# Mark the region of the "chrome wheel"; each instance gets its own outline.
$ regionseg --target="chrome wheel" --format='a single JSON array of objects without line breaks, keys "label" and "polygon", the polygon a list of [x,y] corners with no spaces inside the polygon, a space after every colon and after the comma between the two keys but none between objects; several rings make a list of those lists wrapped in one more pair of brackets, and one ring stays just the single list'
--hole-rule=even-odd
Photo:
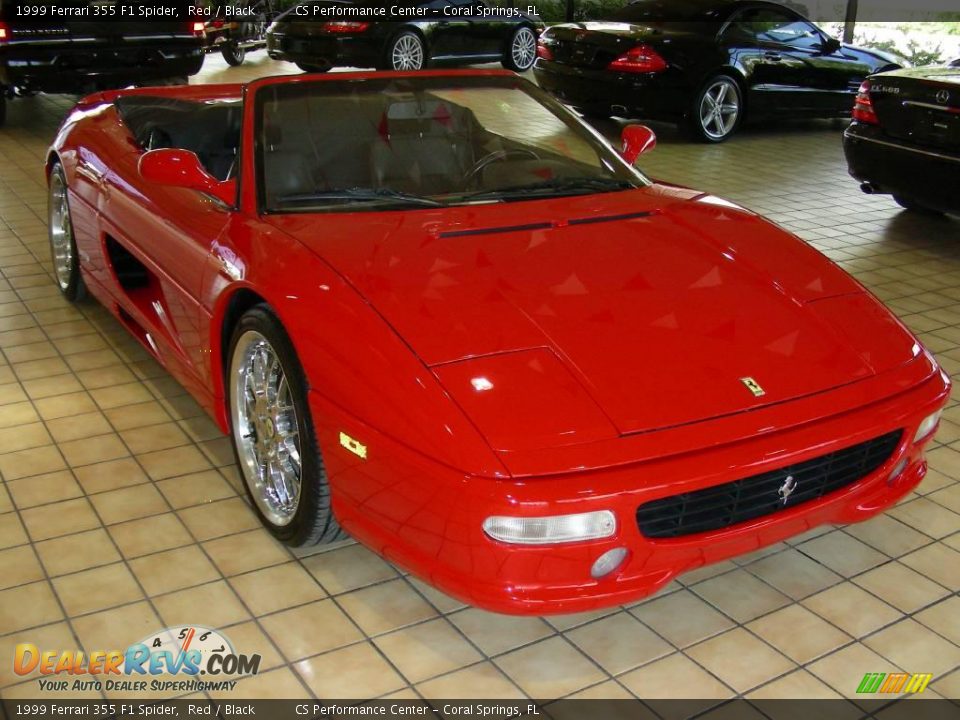
[{"label": "chrome wheel", "polygon": [[716,140],[724,138],[732,132],[739,118],[740,112],[740,104],[739,91],[735,83],[728,78],[722,77],[712,82],[703,93],[699,110],[700,125],[705,135],[710,138]]},{"label": "chrome wheel", "polygon": [[517,69],[522,71],[528,69],[533,63],[536,57],[536,50],[537,42],[534,33],[528,28],[524,27],[516,32],[511,49],[511,54],[513,62]]},{"label": "chrome wheel", "polygon": [[391,66],[394,70],[403,71],[423,69],[424,63],[424,46],[418,37],[410,33],[405,33],[396,40],[393,46],[391,54]]},{"label": "chrome wheel", "polygon": [[67,291],[70,284],[74,269],[74,245],[67,194],[67,188],[61,172],[53,172],[50,178],[48,230],[56,279],[61,291]]},{"label": "chrome wheel", "polygon": [[233,352],[230,374],[233,433],[242,472],[254,499],[263,515],[276,526],[286,526],[294,519],[300,502],[302,473],[299,429],[296,412],[287,377],[275,350],[263,335],[249,329],[238,339]]}]

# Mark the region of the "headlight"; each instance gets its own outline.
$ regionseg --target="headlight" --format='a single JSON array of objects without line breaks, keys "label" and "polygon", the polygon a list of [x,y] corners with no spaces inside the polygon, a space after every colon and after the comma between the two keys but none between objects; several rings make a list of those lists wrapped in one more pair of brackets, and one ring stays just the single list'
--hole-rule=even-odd
[{"label": "headlight", "polygon": [[920,424],[912,441],[916,443],[928,437],[936,428],[940,420],[942,414],[942,410],[940,410],[926,417]]},{"label": "headlight", "polygon": [[492,538],[503,542],[534,545],[556,543],[576,542],[610,537],[615,534],[617,525],[614,513],[608,510],[566,515],[539,517],[524,517],[492,516],[483,521],[483,529]]}]

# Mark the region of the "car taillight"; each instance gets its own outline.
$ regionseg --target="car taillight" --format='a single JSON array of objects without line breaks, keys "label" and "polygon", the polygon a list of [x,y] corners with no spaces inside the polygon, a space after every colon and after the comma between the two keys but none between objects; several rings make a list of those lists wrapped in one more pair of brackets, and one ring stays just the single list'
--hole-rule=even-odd
[{"label": "car taillight", "polygon": [[0,43],[3,43],[9,41],[10,37],[9,29],[6,23],[0,22]]},{"label": "car taillight", "polygon": [[869,93],[871,85],[869,80],[864,80],[859,87],[856,97],[852,113],[853,120],[866,124],[879,125],[879,120],[874,110],[871,97]]},{"label": "car taillight", "polygon": [[332,33],[347,33],[364,32],[370,27],[370,22],[344,21],[332,21],[324,23],[323,29],[327,32]]},{"label": "car taillight", "polygon": [[205,23],[202,21],[195,21],[190,23],[190,30],[192,34],[196,36],[202,36],[205,32]]},{"label": "car taillight", "polygon": [[607,69],[623,72],[640,73],[654,73],[663,71],[668,68],[666,61],[651,47],[647,45],[639,45],[622,54],[609,64]]},{"label": "car taillight", "polygon": [[537,57],[546,60],[550,61],[554,60],[554,56],[552,50],[547,46],[546,46],[541,39],[537,44],[537,48],[536,53]]}]

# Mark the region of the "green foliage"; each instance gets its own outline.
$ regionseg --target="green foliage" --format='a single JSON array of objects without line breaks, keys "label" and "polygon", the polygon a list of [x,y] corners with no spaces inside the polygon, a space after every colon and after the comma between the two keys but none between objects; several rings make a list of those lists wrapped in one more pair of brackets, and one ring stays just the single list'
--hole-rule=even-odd
[{"label": "green foliage", "polygon": [[882,40],[859,34],[854,37],[854,44],[862,47],[875,49],[888,52],[904,59],[914,66],[938,64],[945,62],[941,44],[932,47],[923,45],[915,39],[907,39],[905,45],[901,45],[892,40]]}]

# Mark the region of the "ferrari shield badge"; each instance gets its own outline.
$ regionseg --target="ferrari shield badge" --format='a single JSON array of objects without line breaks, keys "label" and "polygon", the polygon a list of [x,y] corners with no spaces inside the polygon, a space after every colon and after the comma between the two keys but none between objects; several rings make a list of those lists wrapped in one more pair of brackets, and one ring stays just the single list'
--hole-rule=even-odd
[{"label": "ferrari shield badge", "polygon": [[760,397],[765,395],[765,390],[751,377],[744,377],[739,379],[749,391],[756,397]]}]

